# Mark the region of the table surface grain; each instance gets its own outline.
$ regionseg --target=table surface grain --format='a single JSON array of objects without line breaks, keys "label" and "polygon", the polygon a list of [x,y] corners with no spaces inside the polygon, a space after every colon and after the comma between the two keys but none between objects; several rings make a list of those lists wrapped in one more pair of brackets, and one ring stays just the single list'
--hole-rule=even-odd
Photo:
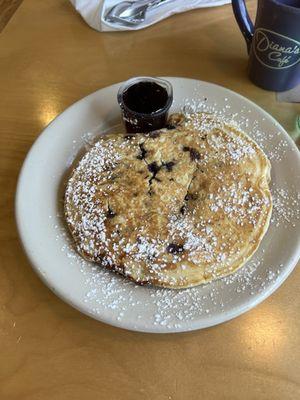
[{"label": "table surface grain", "polygon": [[[274,93],[261,90],[250,83],[246,76],[247,57],[244,43],[233,18],[230,5],[180,14],[142,31],[122,33],[98,33],[87,26],[75,12],[67,0],[25,0],[0,35],[0,179],[1,191],[0,202],[0,399],[45,400],[91,399],[170,400],[193,399],[295,400],[300,398],[300,325],[299,320],[300,298],[299,294],[300,272],[295,270],[278,291],[256,308],[234,320],[216,327],[190,333],[161,335],[141,334],[114,328],[88,318],[64,303],[45,287],[30,267],[19,241],[14,220],[14,197],[18,174],[23,161],[34,140],[50,121],[75,101],[98,89],[135,75],[156,75],[183,76],[215,82],[243,94],[270,112],[289,131],[300,105],[277,103]],[[255,1],[249,0],[249,7],[254,13]]]},{"label": "table surface grain", "polygon": [[0,0],[0,32],[2,31],[16,10],[22,2],[24,0]]}]

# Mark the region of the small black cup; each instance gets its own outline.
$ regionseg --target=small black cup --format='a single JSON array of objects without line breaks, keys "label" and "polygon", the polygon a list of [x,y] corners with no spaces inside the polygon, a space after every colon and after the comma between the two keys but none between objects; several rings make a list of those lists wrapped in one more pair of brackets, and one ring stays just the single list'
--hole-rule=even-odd
[{"label": "small black cup", "polygon": [[173,93],[171,84],[167,81],[163,79],[148,77],[138,77],[127,80],[121,87],[118,92],[118,102],[121,108],[127,133],[149,132],[163,128],[166,124],[169,110],[173,101]]}]

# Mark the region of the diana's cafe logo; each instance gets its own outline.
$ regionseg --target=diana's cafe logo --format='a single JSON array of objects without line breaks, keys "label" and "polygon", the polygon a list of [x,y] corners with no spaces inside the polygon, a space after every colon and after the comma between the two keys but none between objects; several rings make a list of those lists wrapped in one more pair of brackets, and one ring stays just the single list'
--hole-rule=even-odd
[{"label": "diana's cafe logo", "polygon": [[300,60],[300,42],[277,33],[263,28],[259,28],[255,30],[253,48],[256,57],[263,65],[269,68],[276,69],[283,69],[291,67],[297,64]]}]

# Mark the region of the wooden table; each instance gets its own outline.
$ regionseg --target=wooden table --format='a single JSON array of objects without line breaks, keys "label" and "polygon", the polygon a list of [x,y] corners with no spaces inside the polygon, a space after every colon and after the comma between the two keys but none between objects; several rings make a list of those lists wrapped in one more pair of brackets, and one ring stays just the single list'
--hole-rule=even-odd
[{"label": "wooden table", "polygon": [[[75,101],[95,90],[135,75],[154,75],[185,76],[215,82],[238,92],[255,101],[278,119],[287,130],[291,129],[299,105],[277,103],[274,93],[266,92],[252,85],[246,78],[246,52],[244,43],[233,18],[230,5],[214,9],[203,9],[175,16],[143,31],[123,33],[98,33],[89,28],[74,11],[67,0],[25,0],[0,36],[0,180],[1,184],[0,229],[0,399],[44,400],[91,399],[170,400],[195,399],[295,400],[300,398],[299,310],[300,306],[299,286],[300,272],[295,270],[279,290],[255,309],[232,321],[206,330],[184,334],[154,335],[129,332],[102,324],[83,315],[61,301],[44,286],[30,267],[19,242],[14,221],[14,197],[17,177],[25,155],[40,132],[54,117]],[[255,2],[250,0],[249,5],[253,13]]]},{"label": "wooden table", "polygon": [[16,10],[22,2],[24,0],[0,0],[0,32],[2,31]]}]

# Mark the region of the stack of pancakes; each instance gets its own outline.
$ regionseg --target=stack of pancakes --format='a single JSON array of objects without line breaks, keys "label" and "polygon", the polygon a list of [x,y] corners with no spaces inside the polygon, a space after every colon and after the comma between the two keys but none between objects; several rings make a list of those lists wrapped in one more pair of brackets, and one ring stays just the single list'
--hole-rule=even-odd
[{"label": "stack of pancakes", "polygon": [[146,134],[125,135],[121,134],[112,134],[104,136],[87,152],[74,170],[67,184],[65,195],[65,217],[78,251],[84,258],[116,271],[141,284],[147,283],[168,288],[185,288],[205,283],[232,273],[242,266],[256,250],[269,225],[272,208],[272,201],[269,188],[270,176],[270,163],[258,145],[239,129],[209,114],[200,113],[187,116],[171,115],[168,128]]}]

